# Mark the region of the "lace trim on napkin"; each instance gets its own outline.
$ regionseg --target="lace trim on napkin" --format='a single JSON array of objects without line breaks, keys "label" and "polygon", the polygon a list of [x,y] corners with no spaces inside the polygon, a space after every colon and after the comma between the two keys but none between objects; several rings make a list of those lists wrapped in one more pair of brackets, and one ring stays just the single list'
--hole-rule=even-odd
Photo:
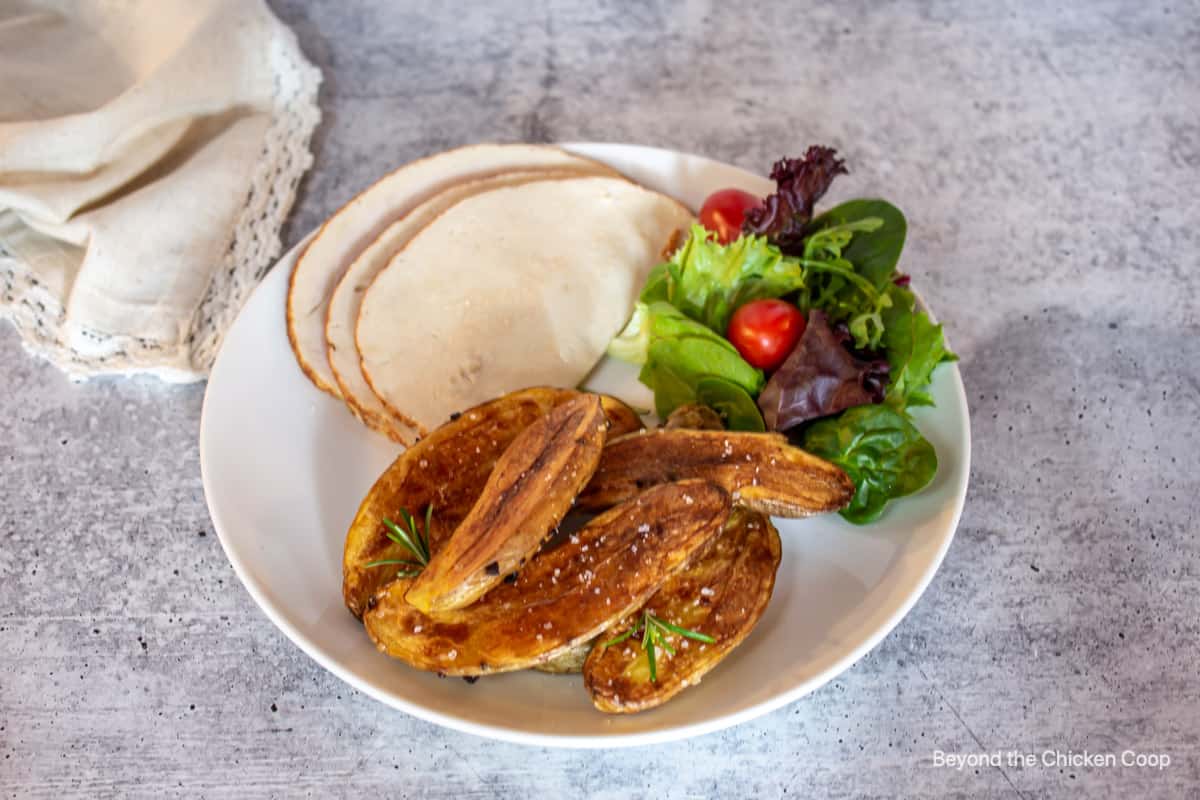
[{"label": "lace trim on napkin", "polygon": [[72,335],[89,340],[87,354],[69,345],[64,310],[56,295],[39,281],[34,272],[0,242],[0,319],[9,319],[21,336],[25,349],[50,361],[77,381],[101,374],[151,373],[173,382],[203,381],[211,367],[223,336],[252,291],[282,251],[280,231],[294,201],[301,178],[314,161],[308,145],[321,116],[316,100],[322,73],[304,59],[293,32],[286,30],[271,39],[270,59],[275,73],[275,103],[271,123],[264,138],[262,154],[224,256],[181,344],[169,344],[139,337],[116,336],[93,330],[73,330]]}]

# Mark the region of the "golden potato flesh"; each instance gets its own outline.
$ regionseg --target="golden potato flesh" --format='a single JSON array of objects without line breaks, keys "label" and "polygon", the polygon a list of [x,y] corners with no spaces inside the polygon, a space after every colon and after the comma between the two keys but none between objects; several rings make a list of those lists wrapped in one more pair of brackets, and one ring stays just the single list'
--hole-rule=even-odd
[{"label": "golden potato flesh", "polygon": [[410,604],[427,613],[463,608],[475,601],[523,564],[556,528],[596,469],[606,436],[607,422],[598,395],[583,394],[564,402],[523,430],[499,458],[473,508],[421,573],[405,597]]},{"label": "golden potato flesh", "polygon": [[670,413],[663,425],[665,429],[673,430],[678,429],[707,430],[725,430],[725,425],[719,414],[710,407],[702,404],[687,404],[678,407]]},{"label": "golden potato flesh", "polygon": [[[584,683],[596,708],[607,713],[632,713],[660,705],[687,687],[695,685],[751,632],[764,612],[771,596],[781,556],[779,535],[766,516],[741,508],[735,509],[724,530],[701,556],[667,580],[643,607],[617,623],[599,637],[584,665]],[[655,647],[656,681],[651,681],[649,662],[638,635],[607,647],[603,645],[624,633],[642,618],[643,610],[670,624],[713,637],[714,643],[705,643],[667,632],[665,641],[675,650],[674,656],[661,647]]]},{"label": "golden potato flesh", "polygon": [[584,663],[589,655],[594,644],[594,640],[588,640],[558,655],[554,658],[536,665],[532,668],[539,671],[552,674],[577,674],[582,672]]},{"label": "golden potato flesh", "polygon": [[538,553],[520,572],[514,582],[501,584],[470,607],[427,615],[406,602],[403,595],[411,582],[399,579],[386,587],[363,617],[367,632],[380,650],[415,667],[444,674],[470,676],[528,668],[557,657],[598,635],[616,620],[642,606],[657,589],[721,531],[731,510],[728,492],[707,481],[686,481],[655,487],[593,519],[561,545]]},{"label": "golden potato flesh", "polygon": [[[427,506],[433,506],[429,548],[434,555],[472,509],[497,460],[523,430],[562,403],[580,395],[577,391],[539,387],[514,392],[461,413],[400,455],[379,478],[361,503],[346,536],[343,560],[343,592],[345,604],[357,616],[362,616],[373,596],[396,577],[396,568],[386,566],[368,567],[369,562],[413,557],[404,546],[390,540],[382,521],[386,517],[400,523],[401,508],[422,519]],[[634,411],[620,401],[605,396],[601,398],[612,436],[640,429],[642,423]]]},{"label": "golden potato flesh", "polygon": [[650,486],[690,478],[702,478],[719,484],[732,494],[735,503],[773,516],[800,517],[842,509],[852,498],[855,486],[840,468],[789,444],[781,434],[678,429],[660,429],[611,438],[605,447],[596,474],[579,498],[578,507],[587,510],[601,509],[623,501]]}]

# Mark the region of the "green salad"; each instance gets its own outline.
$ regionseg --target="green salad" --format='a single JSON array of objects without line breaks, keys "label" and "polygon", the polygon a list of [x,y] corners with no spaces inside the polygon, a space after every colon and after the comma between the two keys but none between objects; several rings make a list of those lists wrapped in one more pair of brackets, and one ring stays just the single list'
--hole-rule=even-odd
[{"label": "green salad", "polygon": [[929,388],[936,365],[956,358],[946,347],[942,330],[920,307],[897,266],[906,237],[906,220],[898,208],[881,199],[854,199],[815,215],[815,204],[845,167],[832,148],[810,147],[803,158],[778,160],[770,174],[778,190],[764,199],[730,188],[709,197],[686,242],[648,277],[627,327],[609,345],[610,355],[641,366],[639,379],[654,392],[656,412],[663,418],[680,405],[699,403],[713,407],[731,430],[783,432],[803,448],[840,466],[856,484],[855,497],[841,515],[859,525],[879,518],[888,502],[926,487],[937,471],[937,454],[910,418],[913,407],[933,405]]}]

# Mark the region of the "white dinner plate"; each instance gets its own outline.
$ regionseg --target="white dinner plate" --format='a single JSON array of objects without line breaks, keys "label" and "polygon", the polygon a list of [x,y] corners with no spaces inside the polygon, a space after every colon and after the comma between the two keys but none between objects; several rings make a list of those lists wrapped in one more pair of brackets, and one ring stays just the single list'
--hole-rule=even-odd
[{"label": "white dinner plate", "polygon": [[[202,414],[200,448],[203,484],[216,532],[239,578],[272,622],[313,659],[352,686],[397,709],[450,728],[511,741],[568,747],[612,747],[661,742],[706,733],[745,721],[797,700],[839,674],[876,645],[908,612],[932,578],[950,544],[964,504],[970,456],[968,410],[959,371],[953,363],[937,368],[931,390],[937,407],[917,409],[916,422],[937,450],[940,468],[930,487],[892,504],[879,522],[858,528],[833,515],[805,520],[776,520],[783,542],[783,557],[770,606],[751,636],[701,682],[657,709],[633,715],[609,716],[593,709],[580,677],[523,672],[488,677],[473,684],[418,671],[379,653],[341,601],[341,560],[344,535],[362,497],[400,448],[357,422],[339,401],[317,390],[300,371],[288,344],[284,313],[287,281],[297,250],[284,256],[257,289],[226,336],[210,378]],[[714,189],[737,185],[762,196],[772,188],[764,178],[705,158],[646,147],[580,143],[568,149],[607,162],[635,180],[676,197],[696,209]],[[605,361],[590,384],[647,408],[646,392],[626,365]]]}]

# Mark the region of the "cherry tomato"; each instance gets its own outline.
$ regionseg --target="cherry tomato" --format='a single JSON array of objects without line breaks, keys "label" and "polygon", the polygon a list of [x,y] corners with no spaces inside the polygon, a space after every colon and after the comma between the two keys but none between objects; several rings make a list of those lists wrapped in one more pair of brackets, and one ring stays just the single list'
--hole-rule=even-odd
[{"label": "cherry tomato", "polygon": [[746,361],[755,367],[769,371],[778,368],[786,359],[800,338],[806,326],[806,321],[798,308],[787,302],[777,299],[764,299],[750,302],[738,308],[733,315],[728,326],[727,337]]},{"label": "cherry tomato", "polygon": [[760,206],[760,199],[742,190],[729,188],[716,191],[706,199],[700,211],[699,221],[705,228],[716,233],[720,244],[727,244],[738,238],[741,232],[744,217],[746,210]]}]

